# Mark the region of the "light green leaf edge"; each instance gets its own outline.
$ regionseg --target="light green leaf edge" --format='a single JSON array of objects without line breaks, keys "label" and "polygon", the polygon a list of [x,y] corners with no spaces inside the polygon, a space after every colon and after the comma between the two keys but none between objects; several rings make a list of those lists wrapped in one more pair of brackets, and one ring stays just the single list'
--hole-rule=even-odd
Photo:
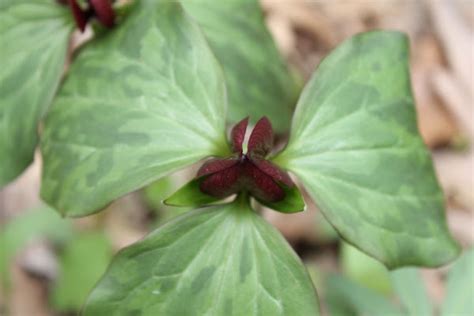
[{"label": "light green leaf edge", "polygon": [[454,263],[449,273],[446,288],[446,297],[442,306],[441,314],[442,316],[463,315],[473,315],[474,313],[474,247],[469,248],[471,249],[465,251],[463,255]]},{"label": "light green leaf edge", "polygon": [[123,22],[114,29],[86,45],[74,63],[59,93],[53,109],[47,117],[41,145],[44,161],[41,196],[63,214],[70,216],[84,216],[98,211],[119,196],[137,189],[159,178],[208,156],[217,155],[226,156],[228,149],[225,134],[226,92],[221,70],[199,29],[183,11],[178,2],[144,0],[137,2]]},{"label": "light green leaf edge", "polygon": [[116,256],[105,275],[92,292],[83,310],[83,316],[108,315],[128,315],[136,312],[145,315],[240,315],[244,316],[261,315],[292,315],[311,316],[320,314],[316,294],[310,278],[301,261],[284,239],[274,228],[249,208],[248,204],[240,199],[234,203],[195,210],[177,218],[156,230],[143,240],[123,250]]},{"label": "light green leaf edge", "polygon": [[38,123],[49,106],[57,90],[64,68],[70,34],[73,28],[68,9],[50,0],[11,0],[7,1],[3,0],[0,4],[0,52],[2,67],[0,74],[0,188],[20,175],[32,161],[38,138],[37,132]]},{"label": "light green leaf edge", "polygon": [[348,278],[365,287],[387,296],[392,293],[392,283],[390,277],[390,273],[384,265],[375,259],[367,255],[356,248],[346,243],[341,241],[340,248],[340,261],[341,267],[344,273]]},{"label": "light green leaf edge", "polygon": [[347,278],[340,275],[330,275],[326,281],[327,282],[326,299],[331,316],[341,316],[352,315],[351,311],[355,311],[354,315],[370,315],[376,316],[380,315],[401,316],[404,314],[394,306],[387,298],[372,290],[364,287]]},{"label": "light green leaf edge", "polygon": [[420,271],[414,268],[403,268],[391,272],[390,274],[393,286],[402,304],[405,308],[408,316],[430,316],[434,315],[432,305],[428,296],[424,282],[420,275]]},{"label": "light green leaf edge", "polygon": [[213,50],[224,69],[229,96],[229,107],[228,120],[232,123],[236,123],[245,117],[249,116],[252,124],[265,115],[270,119],[276,132],[280,133],[288,131],[293,110],[296,103],[300,88],[277,49],[271,35],[265,25],[263,14],[258,0],[228,0],[224,1],[204,0],[185,0],[181,3],[202,28]]},{"label": "light green leaf edge", "polygon": [[451,261],[459,254],[460,248],[450,235],[445,220],[443,196],[434,172],[430,155],[418,133],[409,76],[408,53],[408,40],[403,33],[389,31],[375,31],[357,35],[347,40],[324,59],[301,95],[294,117],[288,147],[273,161],[297,175],[329,221],[346,241],[382,262],[389,268],[413,265],[436,267]]}]

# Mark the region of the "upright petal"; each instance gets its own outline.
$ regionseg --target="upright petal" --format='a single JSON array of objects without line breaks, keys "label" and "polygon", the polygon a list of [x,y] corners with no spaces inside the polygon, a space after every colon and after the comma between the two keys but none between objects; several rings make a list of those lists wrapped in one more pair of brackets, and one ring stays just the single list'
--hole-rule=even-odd
[{"label": "upright petal", "polygon": [[231,135],[231,143],[232,141],[231,147],[233,152],[241,154],[243,150],[242,148],[243,142],[244,140],[249,118],[247,117],[246,117],[238,123],[232,128]]},{"label": "upright petal", "polygon": [[256,155],[260,157],[265,157],[270,151],[273,145],[273,131],[271,123],[267,117],[262,117],[256,124],[250,136],[248,146],[248,152],[250,156]]},{"label": "upright petal", "polygon": [[101,24],[109,28],[113,27],[114,26],[115,18],[115,14],[111,3],[110,0],[90,0],[90,3],[94,10],[94,12]]}]

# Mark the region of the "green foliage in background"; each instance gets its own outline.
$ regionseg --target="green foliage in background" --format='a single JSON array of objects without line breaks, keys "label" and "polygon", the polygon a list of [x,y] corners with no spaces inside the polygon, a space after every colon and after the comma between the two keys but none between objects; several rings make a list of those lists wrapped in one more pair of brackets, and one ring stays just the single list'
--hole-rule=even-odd
[{"label": "green foliage in background", "polygon": [[[472,299],[474,292],[474,248],[465,251],[461,257],[454,263],[448,272],[448,279],[445,298],[441,306],[437,306],[429,299],[426,287],[419,270],[412,268],[404,268],[390,272],[390,282],[394,292],[389,296],[385,293],[367,286],[365,278],[361,281],[355,281],[346,276],[338,275],[331,275],[326,280],[326,292],[325,297],[331,316],[357,316],[365,315],[369,316],[390,315],[416,316],[431,315],[451,316],[455,315],[466,316],[474,314],[474,304]],[[366,256],[360,252],[359,257]],[[368,271],[362,267],[361,271]]]},{"label": "green foliage in background", "polygon": [[9,283],[8,276],[8,268],[15,256],[30,242],[32,242],[42,237],[50,241],[59,246],[63,245],[73,238],[74,234],[71,220],[62,219],[54,210],[45,206],[35,209],[28,210],[23,214],[18,216],[10,220],[6,226],[0,229],[0,272],[3,282],[1,283]]},{"label": "green foliage in background", "polygon": [[101,276],[106,270],[112,256],[112,250],[110,242],[106,236],[102,233],[96,232],[84,232],[78,236],[68,244],[60,254],[59,261],[60,265],[59,277],[54,286],[52,293],[52,303],[55,308],[60,311],[73,311],[80,310],[90,292]]},{"label": "green foliage in background", "polygon": [[371,257],[366,255],[352,246],[342,241],[340,254],[341,266],[343,271],[347,277],[357,283],[386,295],[391,293],[391,282],[389,273],[385,266],[378,261]]}]

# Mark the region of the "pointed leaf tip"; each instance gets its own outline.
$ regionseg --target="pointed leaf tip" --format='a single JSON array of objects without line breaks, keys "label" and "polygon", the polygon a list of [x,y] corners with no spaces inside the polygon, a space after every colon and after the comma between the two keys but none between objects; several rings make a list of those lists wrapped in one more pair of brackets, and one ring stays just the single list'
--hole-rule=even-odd
[{"label": "pointed leaf tip", "polygon": [[231,139],[232,145],[231,143],[232,151],[235,153],[242,153],[242,147],[245,136],[246,130],[248,125],[249,117],[246,117],[238,123],[232,128],[231,135]]},{"label": "pointed leaf tip", "polygon": [[273,131],[271,123],[268,118],[264,116],[257,122],[250,136],[248,146],[248,150],[249,154],[253,155],[257,155],[263,157],[267,155],[270,151],[273,145]]}]

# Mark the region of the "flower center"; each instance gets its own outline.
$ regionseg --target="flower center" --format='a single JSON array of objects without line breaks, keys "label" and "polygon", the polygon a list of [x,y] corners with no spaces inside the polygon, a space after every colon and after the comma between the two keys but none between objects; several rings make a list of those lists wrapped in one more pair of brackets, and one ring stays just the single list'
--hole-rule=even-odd
[{"label": "flower center", "polygon": [[248,122],[248,117],[235,125],[231,132],[231,147],[234,154],[227,158],[215,158],[208,161],[199,169],[197,176],[200,181],[200,190],[205,193],[220,198],[224,198],[236,193],[243,192],[247,192],[258,200],[266,202],[276,202],[285,198],[285,188],[290,188],[294,185],[288,174],[266,158],[273,145],[273,132],[270,121],[266,117],[262,117],[256,124],[249,138],[247,153],[243,153],[242,147]]}]

